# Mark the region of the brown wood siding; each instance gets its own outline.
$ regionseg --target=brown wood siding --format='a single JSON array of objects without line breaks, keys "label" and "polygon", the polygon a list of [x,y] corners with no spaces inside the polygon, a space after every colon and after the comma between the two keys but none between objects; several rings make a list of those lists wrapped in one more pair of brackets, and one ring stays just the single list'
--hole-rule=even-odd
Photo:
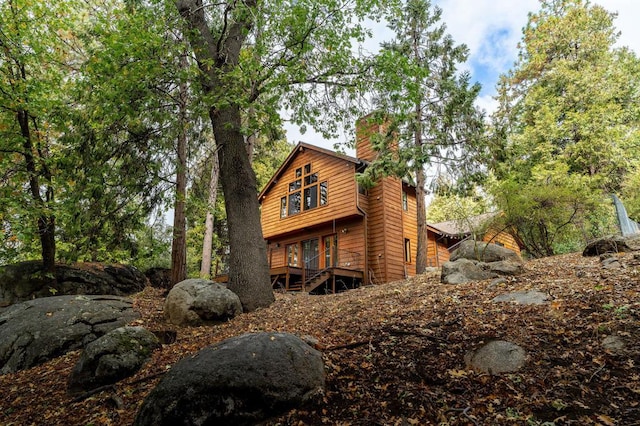
[{"label": "brown wood siding", "polygon": [[384,258],[385,246],[384,223],[385,219],[383,206],[384,200],[384,196],[383,185],[379,184],[369,190],[369,205],[367,222],[368,228],[368,257],[369,269],[371,273],[369,278],[372,283],[377,284],[381,284],[385,282],[386,276],[386,263]]},{"label": "brown wood siding", "polygon": [[[369,269],[372,274],[369,280],[375,284],[380,284],[404,278],[411,268],[405,269],[404,256],[404,235],[402,197],[402,183],[399,179],[389,177],[383,179],[369,190],[368,227],[368,249]],[[413,248],[415,259],[415,249]]]},{"label": "brown wood siding", "polygon": [[387,178],[385,181],[385,187],[387,203],[385,204],[386,212],[385,230],[386,246],[387,274],[387,282],[403,279],[406,277],[404,265],[404,245],[402,215],[402,183],[399,179],[393,178]]},{"label": "brown wood siding", "polygon": [[[261,201],[263,234],[266,239],[288,232],[317,225],[332,219],[338,219],[359,214],[356,206],[357,186],[355,180],[355,167],[353,163],[315,151],[304,149],[283,172],[278,181],[265,195]],[[313,172],[318,174],[318,183],[327,181],[328,189],[327,205],[316,208],[283,218],[280,217],[280,208],[281,198],[287,196],[289,184],[296,180],[295,173],[296,168],[301,168],[310,163]]]},{"label": "brown wood siding", "polygon": [[[336,221],[335,225],[332,223],[309,230],[304,230],[293,234],[289,234],[284,238],[278,238],[270,241],[268,248],[270,255],[271,262],[270,267],[274,268],[286,266],[287,261],[286,256],[286,246],[290,244],[297,244],[303,241],[315,238],[319,239],[319,250],[322,251],[322,238],[329,235],[337,235],[338,245],[338,266],[353,269],[364,270],[365,266],[364,227],[363,218],[355,218],[350,220]],[[299,251],[299,260],[302,255]]]},{"label": "brown wood siding", "polygon": [[[417,240],[417,205],[415,188],[403,185],[403,189],[407,192],[407,200],[408,208],[405,212],[404,207],[402,211],[403,219],[402,221],[403,225],[403,233],[404,239],[410,239],[410,250],[411,248],[410,256],[411,262],[408,264],[404,263],[409,276],[414,276],[416,272]],[[403,254],[404,252],[404,246],[403,248]]]},{"label": "brown wood siding", "polygon": [[427,231],[428,236],[427,251],[427,266],[432,267],[438,267],[449,260],[450,254],[447,246],[440,237],[442,236],[430,230]]},{"label": "brown wood siding", "polygon": [[503,231],[496,234],[496,230],[489,229],[482,240],[486,242],[497,243],[519,254],[521,253],[520,248],[517,244],[515,239],[512,235],[508,233]]},{"label": "brown wood siding", "polygon": [[377,152],[373,149],[370,141],[371,135],[381,132],[382,128],[379,124],[375,124],[367,123],[367,117],[364,117],[357,122],[356,127],[356,157],[368,161],[373,161],[377,156]]}]

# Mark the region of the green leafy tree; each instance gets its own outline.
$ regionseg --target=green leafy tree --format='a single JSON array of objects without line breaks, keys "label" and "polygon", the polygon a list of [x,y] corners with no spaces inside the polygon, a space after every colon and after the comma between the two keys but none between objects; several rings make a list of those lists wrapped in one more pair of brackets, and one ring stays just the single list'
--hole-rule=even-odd
[{"label": "green leafy tree", "polygon": [[458,175],[465,174],[465,167],[472,163],[461,161],[477,143],[481,134],[482,116],[473,105],[481,86],[470,83],[470,75],[466,72],[459,72],[457,67],[467,59],[469,49],[464,45],[456,45],[450,35],[446,34],[446,26],[440,23],[442,11],[428,0],[407,0],[388,18],[389,26],[395,33],[395,37],[390,43],[384,43],[374,68],[374,91],[376,99],[376,108],[382,112],[374,117],[389,123],[387,135],[373,145],[380,155],[360,178],[363,183],[371,185],[382,175],[392,175],[403,177],[410,175],[415,178],[417,194],[418,237],[416,267],[418,273],[422,273],[426,267],[427,240],[425,199],[428,182],[426,168],[438,164],[447,166]]},{"label": "green leafy tree", "polygon": [[491,189],[504,214],[496,216],[499,228],[514,230],[520,246],[532,257],[550,256],[562,252],[576,250],[574,242],[588,236],[589,228],[595,224],[595,217],[608,215],[606,198],[590,190],[588,184],[588,177],[581,175],[568,173],[570,167],[562,162],[552,162],[533,167],[530,178],[525,183],[512,179],[493,181]]},{"label": "green leafy tree", "polygon": [[632,171],[627,174],[622,190],[623,200],[628,214],[630,218],[637,222],[640,222],[640,165],[636,164]]},{"label": "green leafy tree", "polygon": [[[513,70],[501,77],[498,89],[499,108],[492,118],[492,127],[488,141],[488,165],[495,177],[506,185],[493,188],[513,193],[516,189],[513,184],[523,189],[518,192],[521,205],[540,206],[534,198],[543,196],[544,190],[539,171],[554,163],[553,170],[566,169],[567,179],[554,178],[549,194],[565,201],[549,202],[552,206],[564,204],[578,180],[584,187],[576,193],[582,196],[584,205],[589,205],[589,200],[600,199],[605,203],[604,193],[618,192],[634,160],[638,158],[639,119],[638,108],[640,62],[627,48],[614,48],[618,36],[613,25],[615,15],[598,6],[582,0],[542,0],[540,12],[530,14],[528,23],[524,30],[518,61]],[[530,249],[538,255],[553,255],[561,228],[608,229],[600,215],[591,216],[592,225],[578,224],[585,219],[582,208],[568,208],[571,224],[561,225],[563,221],[553,208],[540,210],[539,214],[549,214],[548,221],[556,223],[554,230],[548,227],[536,233],[537,245]],[[512,213],[513,200],[507,200],[503,194],[494,192],[499,208]],[[531,239],[538,224],[534,223],[522,240]],[[539,224],[542,219],[531,220]]]},{"label": "green leafy tree", "polygon": [[[220,2],[204,2],[200,0],[175,0],[176,7],[184,19],[190,42],[201,72],[200,81],[204,91],[216,142],[219,147],[220,179],[224,194],[230,248],[229,265],[229,288],[239,296],[244,308],[250,310],[269,305],[274,299],[270,284],[266,247],[261,231],[256,178],[246,147],[245,138],[255,132],[256,128],[246,122],[265,115],[270,118],[264,122],[277,128],[280,124],[278,112],[282,107],[293,111],[295,122],[307,122],[328,134],[334,131],[350,108],[335,108],[336,99],[356,99],[362,76],[361,63],[353,54],[352,42],[365,40],[367,32],[361,22],[364,17],[374,17],[374,8],[387,3],[373,2],[291,0]],[[334,112],[336,120],[322,119]]]},{"label": "green leafy tree", "polygon": [[35,241],[39,241],[41,257],[46,269],[53,269],[55,263],[56,243],[55,239],[57,186],[56,177],[62,153],[57,141],[65,129],[64,118],[58,112],[69,104],[68,89],[71,83],[67,77],[77,56],[73,49],[74,18],[79,18],[73,12],[75,5],[73,1],[51,1],[34,2],[23,0],[11,0],[0,3],[0,164],[0,215],[4,221],[3,230],[15,246],[30,253]]},{"label": "green leafy tree", "polygon": [[184,101],[180,93],[180,76],[189,74],[180,63],[181,51],[175,35],[165,32],[168,9],[142,7],[131,3],[113,1],[100,3],[92,10],[91,19],[77,34],[83,53],[72,93],[76,105],[68,113],[69,128],[62,139],[67,161],[61,172],[70,186],[62,188],[65,196],[61,201],[60,241],[66,249],[62,257],[68,260],[129,261],[135,254],[135,231],[144,227],[149,215],[167,200],[173,182],[169,178],[179,168],[166,160],[176,158],[176,143],[186,126],[178,126]]},{"label": "green leafy tree", "polygon": [[489,207],[486,199],[476,194],[472,195],[461,194],[451,191],[438,191],[429,204],[427,210],[427,222],[434,223],[453,220],[462,220],[489,212]]}]

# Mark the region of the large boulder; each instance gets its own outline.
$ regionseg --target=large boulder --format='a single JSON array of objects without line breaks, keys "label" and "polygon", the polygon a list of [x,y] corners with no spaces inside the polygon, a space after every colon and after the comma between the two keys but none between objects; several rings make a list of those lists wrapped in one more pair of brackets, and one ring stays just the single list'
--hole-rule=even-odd
[{"label": "large boulder", "polygon": [[451,255],[449,261],[443,264],[442,270],[441,281],[450,284],[456,284],[487,279],[507,275],[516,275],[521,274],[524,270],[524,264],[520,256],[513,251],[497,245],[488,243],[469,240],[463,242],[459,246]]},{"label": "large boulder", "polygon": [[81,348],[99,337],[116,328],[121,327],[138,318],[139,314],[132,309],[132,301],[123,297],[95,295],[91,296],[58,296],[36,299],[12,305],[0,314],[0,375],[28,368],[59,356],[69,351]]},{"label": "large boulder", "polygon": [[321,353],[294,335],[283,333],[254,333],[232,338],[206,348],[191,357],[186,358],[175,364],[144,401],[134,422],[136,426],[211,425],[236,425],[255,424],[281,412],[301,405],[322,394],[325,386],[325,375]]},{"label": "large boulder", "polygon": [[232,318],[242,312],[242,306],[238,296],[221,284],[201,279],[188,279],[177,284],[171,289],[165,301],[164,308],[164,314],[168,321],[177,325],[197,325],[209,322],[223,321]]},{"label": "large boulder", "polygon": [[43,268],[42,262],[30,261],[0,267],[0,307],[6,306],[19,302],[36,298],[52,296],[86,294],[97,294],[125,296],[141,291],[147,285],[147,278],[133,266],[125,265],[107,265],[99,263],[93,263],[57,264],[53,272],[46,272]]},{"label": "large boulder", "polygon": [[501,261],[509,261],[522,263],[521,257],[515,252],[502,246],[496,244],[470,240],[468,240],[461,243],[456,250],[454,250],[450,257],[449,261],[455,261],[459,259],[467,259],[480,261],[486,263]]},{"label": "large boulder", "polygon": [[[638,249],[637,245],[637,241],[618,236],[616,237],[608,237],[597,239],[587,244],[587,245],[583,251],[583,256],[598,256],[607,253],[617,253],[633,251]],[[632,243],[633,247],[628,243]]]},{"label": "large boulder", "polygon": [[442,282],[449,284],[459,284],[471,281],[475,281],[498,277],[498,274],[486,270],[479,266],[479,262],[467,259],[460,259],[454,262],[450,261],[443,264],[442,269]]},{"label": "large boulder", "polygon": [[71,373],[68,384],[68,392],[73,395],[95,389],[105,385],[112,384],[132,375],[142,367],[149,359],[154,349],[161,347],[158,339],[152,332],[140,327],[125,326],[113,330],[90,343],[86,346]]}]

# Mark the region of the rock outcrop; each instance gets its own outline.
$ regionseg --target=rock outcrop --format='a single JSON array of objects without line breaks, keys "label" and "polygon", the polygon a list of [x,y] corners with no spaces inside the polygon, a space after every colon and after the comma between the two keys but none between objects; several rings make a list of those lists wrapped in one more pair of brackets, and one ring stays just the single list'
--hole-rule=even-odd
[{"label": "rock outcrop", "polygon": [[58,264],[52,273],[45,272],[41,262],[29,261],[0,267],[0,307],[5,307],[15,303],[42,297],[85,294],[126,296],[141,291],[147,285],[147,278],[133,266],[125,265],[108,265],[97,263]]},{"label": "rock outcrop", "polygon": [[69,351],[81,348],[112,330],[125,325],[135,319],[139,318],[139,314],[133,310],[131,300],[122,297],[92,295],[94,296],[58,296],[36,299],[12,305],[0,314],[0,375],[28,368],[59,356]]},{"label": "rock outcrop", "polygon": [[300,406],[322,394],[325,386],[325,372],[321,354],[296,336],[284,333],[254,333],[232,338],[206,348],[174,365],[145,400],[133,424],[137,426],[202,425],[206,424],[227,425],[243,425],[256,424],[283,411]]}]

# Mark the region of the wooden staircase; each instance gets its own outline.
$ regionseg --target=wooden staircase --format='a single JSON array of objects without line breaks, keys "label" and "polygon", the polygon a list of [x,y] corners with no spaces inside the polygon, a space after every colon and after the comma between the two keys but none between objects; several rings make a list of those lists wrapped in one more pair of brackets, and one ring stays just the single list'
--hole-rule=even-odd
[{"label": "wooden staircase", "polygon": [[313,274],[305,281],[304,286],[304,291],[309,292],[313,291],[315,289],[326,282],[330,278],[331,278],[333,274],[331,269],[327,268],[318,271]]}]

